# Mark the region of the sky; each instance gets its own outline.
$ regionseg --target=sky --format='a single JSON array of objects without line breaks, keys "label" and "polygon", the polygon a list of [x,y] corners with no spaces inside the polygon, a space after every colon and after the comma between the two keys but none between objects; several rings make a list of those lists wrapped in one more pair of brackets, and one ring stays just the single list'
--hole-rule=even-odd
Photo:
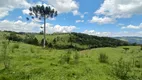
[{"label": "sky", "polygon": [[91,35],[104,36],[114,37],[123,36],[137,36],[142,37],[142,0],[0,0],[0,29],[1,31],[6,30],[10,31],[23,32],[38,32],[42,31],[41,25],[42,27],[43,25],[43,20],[34,19],[29,21],[26,20],[26,17],[30,17],[29,14],[29,7],[36,6],[34,5],[39,5],[50,6],[54,8],[58,11],[58,16],[54,18],[48,18],[46,22],[46,32],[48,33],[61,32],[61,33],[74,32],[83,33]]}]

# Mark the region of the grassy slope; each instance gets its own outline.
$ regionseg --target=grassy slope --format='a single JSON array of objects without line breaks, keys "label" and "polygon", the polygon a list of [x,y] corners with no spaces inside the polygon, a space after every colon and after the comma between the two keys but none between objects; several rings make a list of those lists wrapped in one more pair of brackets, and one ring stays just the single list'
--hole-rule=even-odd
[{"label": "grassy slope", "polygon": [[[138,46],[129,46],[130,50],[126,53],[123,53],[123,47],[112,48],[106,47],[108,48],[99,48],[95,49],[87,50],[80,51],[78,52],[80,56],[79,63],[77,64],[71,64],[73,63],[67,64],[60,64],[59,62],[61,59],[61,55],[62,55],[66,54],[68,50],[64,50],[48,49],[43,49],[40,47],[35,46],[22,43],[17,43],[13,42],[9,44],[8,53],[10,57],[10,70],[3,70],[4,67],[2,63],[0,63],[0,79],[2,79],[7,78],[4,80],[118,80],[118,78],[114,77],[115,76],[111,74],[112,69],[110,65],[121,57],[123,57],[127,60],[131,60],[131,57],[136,56],[142,56],[142,50],[141,52],[137,52],[140,47]],[[100,53],[105,53],[108,55],[109,59],[109,64],[104,64],[99,62],[98,59]],[[11,50],[11,46],[15,44],[19,44],[20,47],[17,50],[16,48],[12,54]],[[0,42],[0,54],[1,52],[1,47],[2,47]],[[134,53],[130,53],[130,52],[134,50]],[[72,51],[73,55],[76,51]],[[0,40],[1,42],[2,40],[2,39]]]}]

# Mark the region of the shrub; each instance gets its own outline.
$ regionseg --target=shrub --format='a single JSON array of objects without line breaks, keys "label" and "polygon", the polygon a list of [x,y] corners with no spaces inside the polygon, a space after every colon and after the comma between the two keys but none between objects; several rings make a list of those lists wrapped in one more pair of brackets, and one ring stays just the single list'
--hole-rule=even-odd
[{"label": "shrub", "polygon": [[[42,39],[40,45],[43,46],[44,39]],[[47,40],[45,40],[45,45],[48,45]]]},{"label": "shrub", "polygon": [[130,62],[127,62],[122,59],[124,58],[120,58],[113,66],[113,74],[122,80],[124,80],[129,79],[129,75],[128,75],[131,71],[131,66],[132,66]]},{"label": "shrub", "polygon": [[128,48],[123,48],[125,51],[125,53],[130,49]]},{"label": "shrub", "polygon": [[25,43],[36,45],[39,45],[37,38],[33,35],[26,35],[25,39],[24,40]]},{"label": "shrub", "polygon": [[53,46],[52,43],[49,43],[48,46],[50,48],[54,47]]},{"label": "shrub", "polygon": [[61,58],[59,62],[64,64],[65,63],[69,64],[71,60],[71,54],[72,54],[70,50],[65,54],[61,55]]},{"label": "shrub", "polygon": [[19,44],[18,43],[14,43],[16,44],[13,44],[11,49],[13,54],[14,50],[14,49],[18,49],[19,48]]},{"label": "shrub", "polygon": [[137,58],[135,61],[134,65],[136,66],[134,67],[141,68],[142,66],[142,58]]},{"label": "shrub", "polygon": [[142,44],[141,46],[141,51],[142,49]]},{"label": "shrub", "polygon": [[12,46],[17,49],[19,48],[19,44],[17,43],[16,43]]},{"label": "shrub", "polygon": [[9,37],[8,35],[7,38],[8,40],[17,41],[18,41],[18,42],[23,40],[21,37],[16,35],[16,33],[10,33]]},{"label": "shrub", "polygon": [[44,34],[44,32],[42,31],[38,34]]},{"label": "shrub", "polygon": [[108,63],[108,56],[106,54],[102,53],[98,56],[100,57],[98,58],[101,63]]},{"label": "shrub", "polygon": [[74,57],[74,62],[77,63],[79,62],[79,53],[77,52],[75,52]]},{"label": "shrub", "polygon": [[55,39],[54,37],[53,42],[55,45],[57,41],[56,42],[56,38]]},{"label": "shrub", "polygon": [[8,42],[7,41],[3,41],[2,44],[2,51],[0,52],[2,52],[0,56],[1,57],[0,60],[4,65],[4,69],[9,69],[9,57],[7,52],[8,50]]},{"label": "shrub", "polygon": [[35,53],[35,51],[33,47],[30,48],[31,53]]}]

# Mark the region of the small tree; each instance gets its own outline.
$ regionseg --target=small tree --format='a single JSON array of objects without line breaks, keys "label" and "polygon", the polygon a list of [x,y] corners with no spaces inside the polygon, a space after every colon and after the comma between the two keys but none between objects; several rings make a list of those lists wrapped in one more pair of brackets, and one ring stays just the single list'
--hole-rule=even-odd
[{"label": "small tree", "polygon": [[[38,5],[37,5],[29,8],[30,11],[29,15],[32,16],[32,19],[36,18],[35,17],[41,20],[42,18],[44,21],[44,37],[43,48],[45,48],[45,45],[46,41],[45,43],[46,39],[45,41],[46,37],[45,35],[46,33],[46,18],[52,18],[57,16],[57,10],[56,12],[53,8],[52,10],[50,6]],[[29,20],[29,18],[26,19]]]},{"label": "small tree", "polygon": [[99,55],[99,56],[98,60],[102,63],[108,63],[108,56],[106,54],[102,53]]},{"label": "small tree", "polygon": [[141,51],[142,49],[142,44],[141,46]]}]

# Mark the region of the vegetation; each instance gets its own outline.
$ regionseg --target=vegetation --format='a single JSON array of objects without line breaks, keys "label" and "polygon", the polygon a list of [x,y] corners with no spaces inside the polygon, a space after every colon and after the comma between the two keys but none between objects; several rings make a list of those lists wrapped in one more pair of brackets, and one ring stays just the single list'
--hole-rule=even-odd
[{"label": "vegetation", "polygon": [[116,62],[118,63],[115,63],[113,67],[113,71],[114,75],[115,75],[121,79],[122,80],[129,80],[129,76],[128,75],[131,71],[131,63],[129,62],[124,61],[123,58],[121,58]]},{"label": "vegetation", "polygon": [[99,61],[102,63],[108,63],[108,56],[106,54],[102,53],[99,55]]},{"label": "vegetation", "polygon": [[[142,52],[140,51],[141,47],[139,46],[123,46],[113,47],[113,45],[109,47],[95,48],[90,49],[86,48],[87,50],[83,50],[79,51],[73,48],[60,49],[56,48],[57,46],[66,47],[66,45],[71,45],[68,34],[55,34],[45,35],[48,36],[47,41],[47,45],[52,44],[52,48],[46,48],[44,49],[39,46],[28,44],[27,45],[24,41],[27,36],[27,34],[15,34],[23,39],[21,40],[23,41],[9,41],[9,44],[4,46],[5,42],[4,43],[2,42],[7,40],[4,36],[0,36],[1,40],[0,41],[0,54],[1,58],[0,67],[0,80],[141,80],[142,78],[142,69],[141,65],[142,59]],[[87,42],[83,37],[78,37],[81,41],[86,41],[85,43],[81,42],[75,42],[77,36],[71,34],[72,36],[72,43],[73,47],[78,47],[78,45],[82,47],[88,45],[90,41],[88,37],[88,43]],[[39,44],[42,40],[42,36],[38,34],[33,35],[38,41]],[[9,32],[0,32],[0,35],[5,35],[9,36]],[[122,48],[130,48],[127,52],[127,54],[123,53],[124,49]],[[97,40],[101,42],[102,37],[97,37],[100,39],[96,39],[97,42]],[[103,38],[102,43],[104,39],[108,40],[112,38]],[[8,60],[5,62],[6,64],[6,68],[4,63],[5,60]],[[3,54],[5,54],[6,58],[3,57]],[[92,39],[95,40],[93,37],[92,35]],[[126,43],[124,42],[122,41],[122,43]],[[12,49],[14,50],[12,53]],[[64,43],[65,45],[62,44]],[[106,63],[108,64],[103,64]],[[8,63],[8,68],[7,66]]]},{"label": "vegetation", "polygon": [[126,53],[129,49],[130,48],[123,48],[125,52]]},{"label": "vegetation", "polygon": [[[49,34],[45,35],[48,37],[45,41],[45,45],[48,45],[46,46],[50,48],[63,49],[70,49],[68,48],[72,49],[71,48],[78,50],[81,50],[94,48],[105,47],[114,47],[114,48],[118,46],[124,46],[131,45],[127,42],[123,41],[107,37],[100,37],[88,35],[87,34],[75,33],[67,34],[69,33],[56,34],[56,33],[54,34]],[[18,38],[16,37],[20,38],[20,41],[18,40],[13,40],[13,41],[24,42],[29,44],[38,45],[39,45],[39,42],[41,46],[44,42],[44,40],[40,34],[25,34],[27,33],[20,35],[22,34],[15,33],[14,35],[15,35],[14,37]],[[12,36],[11,35],[10,35],[9,34],[7,39],[10,39],[8,38]]]},{"label": "vegetation", "polygon": [[2,47],[1,51],[0,60],[3,64],[4,65],[4,69],[9,69],[9,62],[8,49],[8,44],[10,44],[6,41],[3,41],[2,43]]},{"label": "vegetation", "polygon": [[23,41],[26,43],[35,45],[39,45],[39,43],[37,39],[34,35],[26,35]]},{"label": "vegetation", "polygon": [[[44,35],[43,46],[45,49],[45,46],[46,42],[45,44],[46,38],[46,18],[52,18],[57,16],[57,11],[54,10],[56,9],[51,9],[51,7],[49,6],[40,5],[42,6],[39,5],[37,5],[29,8],[30,12],[31,13],[29,13],[31,17],[32,15],[32,19],[37,18],[41,20],[42,18],[44,22]],[[29,20],[29,18],[26,19]],[[35,17],[34,18],[34,16],[35,16]]]}]

